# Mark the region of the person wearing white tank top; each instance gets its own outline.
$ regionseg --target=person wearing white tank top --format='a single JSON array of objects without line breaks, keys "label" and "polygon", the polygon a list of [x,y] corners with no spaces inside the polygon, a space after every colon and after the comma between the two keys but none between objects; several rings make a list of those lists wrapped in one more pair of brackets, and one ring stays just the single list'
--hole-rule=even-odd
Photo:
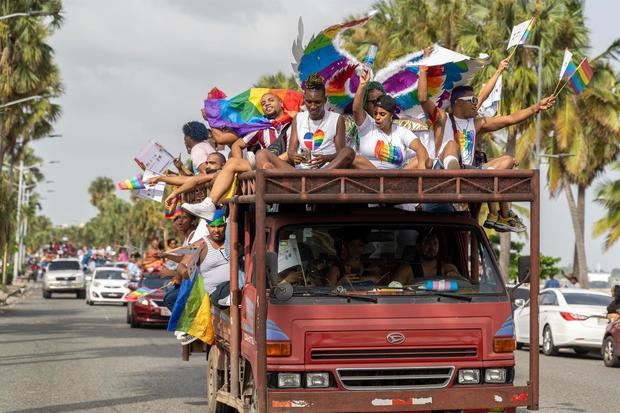
[{"label": "person wearing white tank top", "polygon": [[[509,115],[490,117],[477,117],[477,113],[482,103],[489,95],[501,71],[498,70],[489,83],[491,87],[485,87],[477,97],[474,93],[473,87],[467,86],[458,86],[453,89],[450,97],[451,113],[449,114],[443,109],[437,107],[434,101],[428,98],[427,71],[437,69],[424,66],[424,62],[432,53],[432,46],[425,49],[423,58],[419,63],[418,97],[421,105],[431,124],[435,135],[436,154],[446,169],[458,169],[462,167],[476,167],[484,169],[511,169],[518,165],[512,156],[506,155],[485,162],[481,160],[477,161],[476,152],[479,141],[477,137],[487,132],[491,132],[520,123],[532,117],[539,112],[546,110],[552,107],[556,99],[553,95],[545,98],[533,105]],[[492,228],[499,232],[524,232],[526,228],[517,215],[510,210],[510,204],[501,202],[499,212],[495,203],[488,203],[489,209],[489,214],[484,224],[486,228]],[[508,64],[508,58],[500,63],[500,69],[505,68]]]},{"label": "person wearing white tank top", "polygon": [[271,168],[284,169],[336,169],[349,168],[355,156],[354,150],[345,144],[345,130],[344,119],[337,113],[326,111],[325,106],[327,102],[325,87],[322,78],[317,74],[312,74],[306,81],[304,88],[304,104],[307,111],[298,113],[293,120],[288,149],[288,160],[284,161],[268,150],[259,151],[256,158],[257,168],[267,169]]}]

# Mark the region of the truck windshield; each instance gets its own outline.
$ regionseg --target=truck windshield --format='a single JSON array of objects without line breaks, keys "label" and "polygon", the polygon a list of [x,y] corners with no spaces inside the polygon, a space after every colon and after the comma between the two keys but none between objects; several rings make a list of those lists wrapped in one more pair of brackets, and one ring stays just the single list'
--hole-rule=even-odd
[{"label": "truck windshield", "polygon": [[71,261],[67,260],[69,261],[54,261],[50,263],[48,270],[51,271],[74,270],[79,271],[80,270],[80,266],[79,262],[75,261]]},{"label": "truck windshield", "polygon": [[351,293],[389,295],[431,294],[434,290],[468,295],[505,293],[504,288],[496,266],[484,242],[480,239],[476,228],[459,225],[404,225],[364,224],[360,225],[312,225],[288,226],[279,231],[278,244],[278,274],[281,281],[286,281],[293,285],[295,291],[301,293],[324,292],[341,286]]}]

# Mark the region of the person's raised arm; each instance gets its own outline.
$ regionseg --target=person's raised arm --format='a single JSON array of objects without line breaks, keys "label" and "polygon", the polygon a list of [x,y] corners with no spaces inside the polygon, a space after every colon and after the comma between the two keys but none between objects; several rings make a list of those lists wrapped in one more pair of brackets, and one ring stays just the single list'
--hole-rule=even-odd
[{"label": "person's raised arm", "polygon": [[[432,122],[433,118],[437,116],[437,107],[433,100],[428,98],[428,82],[427,78],[428,66],[419,66],[419,70],[418,75],[419,75],[418,84],[418,99],[423,110]],[[423,57],[425,58],[429,57],[432,52],[432,47],[427,47],[424,49],[424,53]]]},{"label": "person's raised arm", "polygon": [[370,79],[370,72],[362,69],[359,77],[360,81],[356,92],[354,98],[352,107],[353,115],[354,120],[357,126],[361,126],[364,122],[366,118],[366,113],[363,100],[367,85]]},{"label": "person's raised arm", "polygon": [[499,77],[507,67],[509,63],[509,57],[501,61],[497,69],[490,79],[486,82],[484,86],[480,91],[477,97],[478,101],[476,108],[476,110],[479,110],[485,100],[489,97],[492,92]]},{"label": "person's raised arm", "polygon": [[503,116],[485,118],[485,117],[476,119],[476,132],[480,133],[491,132],[510,126],[517,124],[533,116],[542,110],[546,110],[552,107],[555,102],[556,98],[555,96],[550,96],[543,99],[530,107],[520,110],[509,115]]},{"label": "person's raised arm", "polygon": [[211,128],[212,135],[217,144],[224,145],[229,145],[235,142],[240,139],[238,135],[232,132],[228,131],[224,131],[220,129],[216,128]]}]

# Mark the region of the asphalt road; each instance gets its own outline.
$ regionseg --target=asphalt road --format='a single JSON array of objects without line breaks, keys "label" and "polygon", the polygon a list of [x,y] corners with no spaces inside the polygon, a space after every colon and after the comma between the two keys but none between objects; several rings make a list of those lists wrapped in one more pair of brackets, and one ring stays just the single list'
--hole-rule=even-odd
[{"label": "asphalt road", "polygon": [[[206,410],[205,389],[206,362],[202,356],[193,356],[188,363],[180,360],[180,347],[171,335],[164,330],[155,328],[131,329],[125,322],[126,308],[119,306],[88,306],[71,296],[58,295],[49,300],[42,299],[39,290],[34,290],[26,299],[9,309],[0,309],[0,412],[40,413],[85,411],[94,412],[165,412],[169,411],[196,412]],[[605,368],[596,353],[582,358],[568,351],[557,357],[547,357],[541,354],[541,412],[618,412],[620,369]],[[517,356],[517,383],[525,383],[527,375],[528,351],[518,351]]]}]

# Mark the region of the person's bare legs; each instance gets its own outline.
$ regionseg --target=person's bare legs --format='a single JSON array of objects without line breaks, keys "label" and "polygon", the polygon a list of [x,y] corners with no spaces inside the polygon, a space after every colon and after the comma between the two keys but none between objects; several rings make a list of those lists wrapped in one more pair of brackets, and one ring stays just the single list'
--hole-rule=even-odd
[{"label": "person's bare legs", "polygon": [[294,167],[287,162],[281,159],[276,155],[270,151],[266,149],[262,149],[256,153],[256,169],[294,169]]},{"label": "person's bare legs", "polygon": [[[488,228],[493,227],[498,231],[505,231],[522,232],[526,230],[526,228],[518,216],[510,211],[510,204],[506,202],[500,202],[499,204],[500,214],[494,204],[488,203],[489,213],[493,217],[487,218],[484,226]],[[512,156],[506,155],[491,160],[482,166],[486,169],[512,169],[519,164]],[[493,220],[496,216],[497,220],[493,222],[488,222]]]},{"label": "person's bare legs", "polygon": [[214,181],[209,196],[214,203],[217,204],[222,196],[227,192],[234,181],[234,177],[238,173],[248,172],[252,170],[250,163],[246,159],[230,158],[226,163]]},{"label": "person's bare legs", "polygon": [[353,149],[349,147],[346,147],[336,153],[336,157],[331,161],[329,163],[324,169],[346,169],[350,168],[354,161],[356,157],[355,153]]},{"label": "person's bare legs", "polygon": [[[402,168],[405,169],[410,170],[414,169],[418,169],[419,162],[417,156],[410,159],[408,163]],[[427,158],[425,167],[427,168],[425,169],[432,169],[433,164],[433,160],[431,158]]]},{"label": "person's bare legs", "polygon": [[351,166],[353,169],[376,169],[376,167],[366,158],[362,156],[358,155],[354,157],[354,159]]},{"label": "person's bare legs", "polygon": [[439,158],[441,162],[445,169],[460,169],[460,164],[459,160],[460,148],[458,144],[454,141],[449,141],[440,153]]}]

